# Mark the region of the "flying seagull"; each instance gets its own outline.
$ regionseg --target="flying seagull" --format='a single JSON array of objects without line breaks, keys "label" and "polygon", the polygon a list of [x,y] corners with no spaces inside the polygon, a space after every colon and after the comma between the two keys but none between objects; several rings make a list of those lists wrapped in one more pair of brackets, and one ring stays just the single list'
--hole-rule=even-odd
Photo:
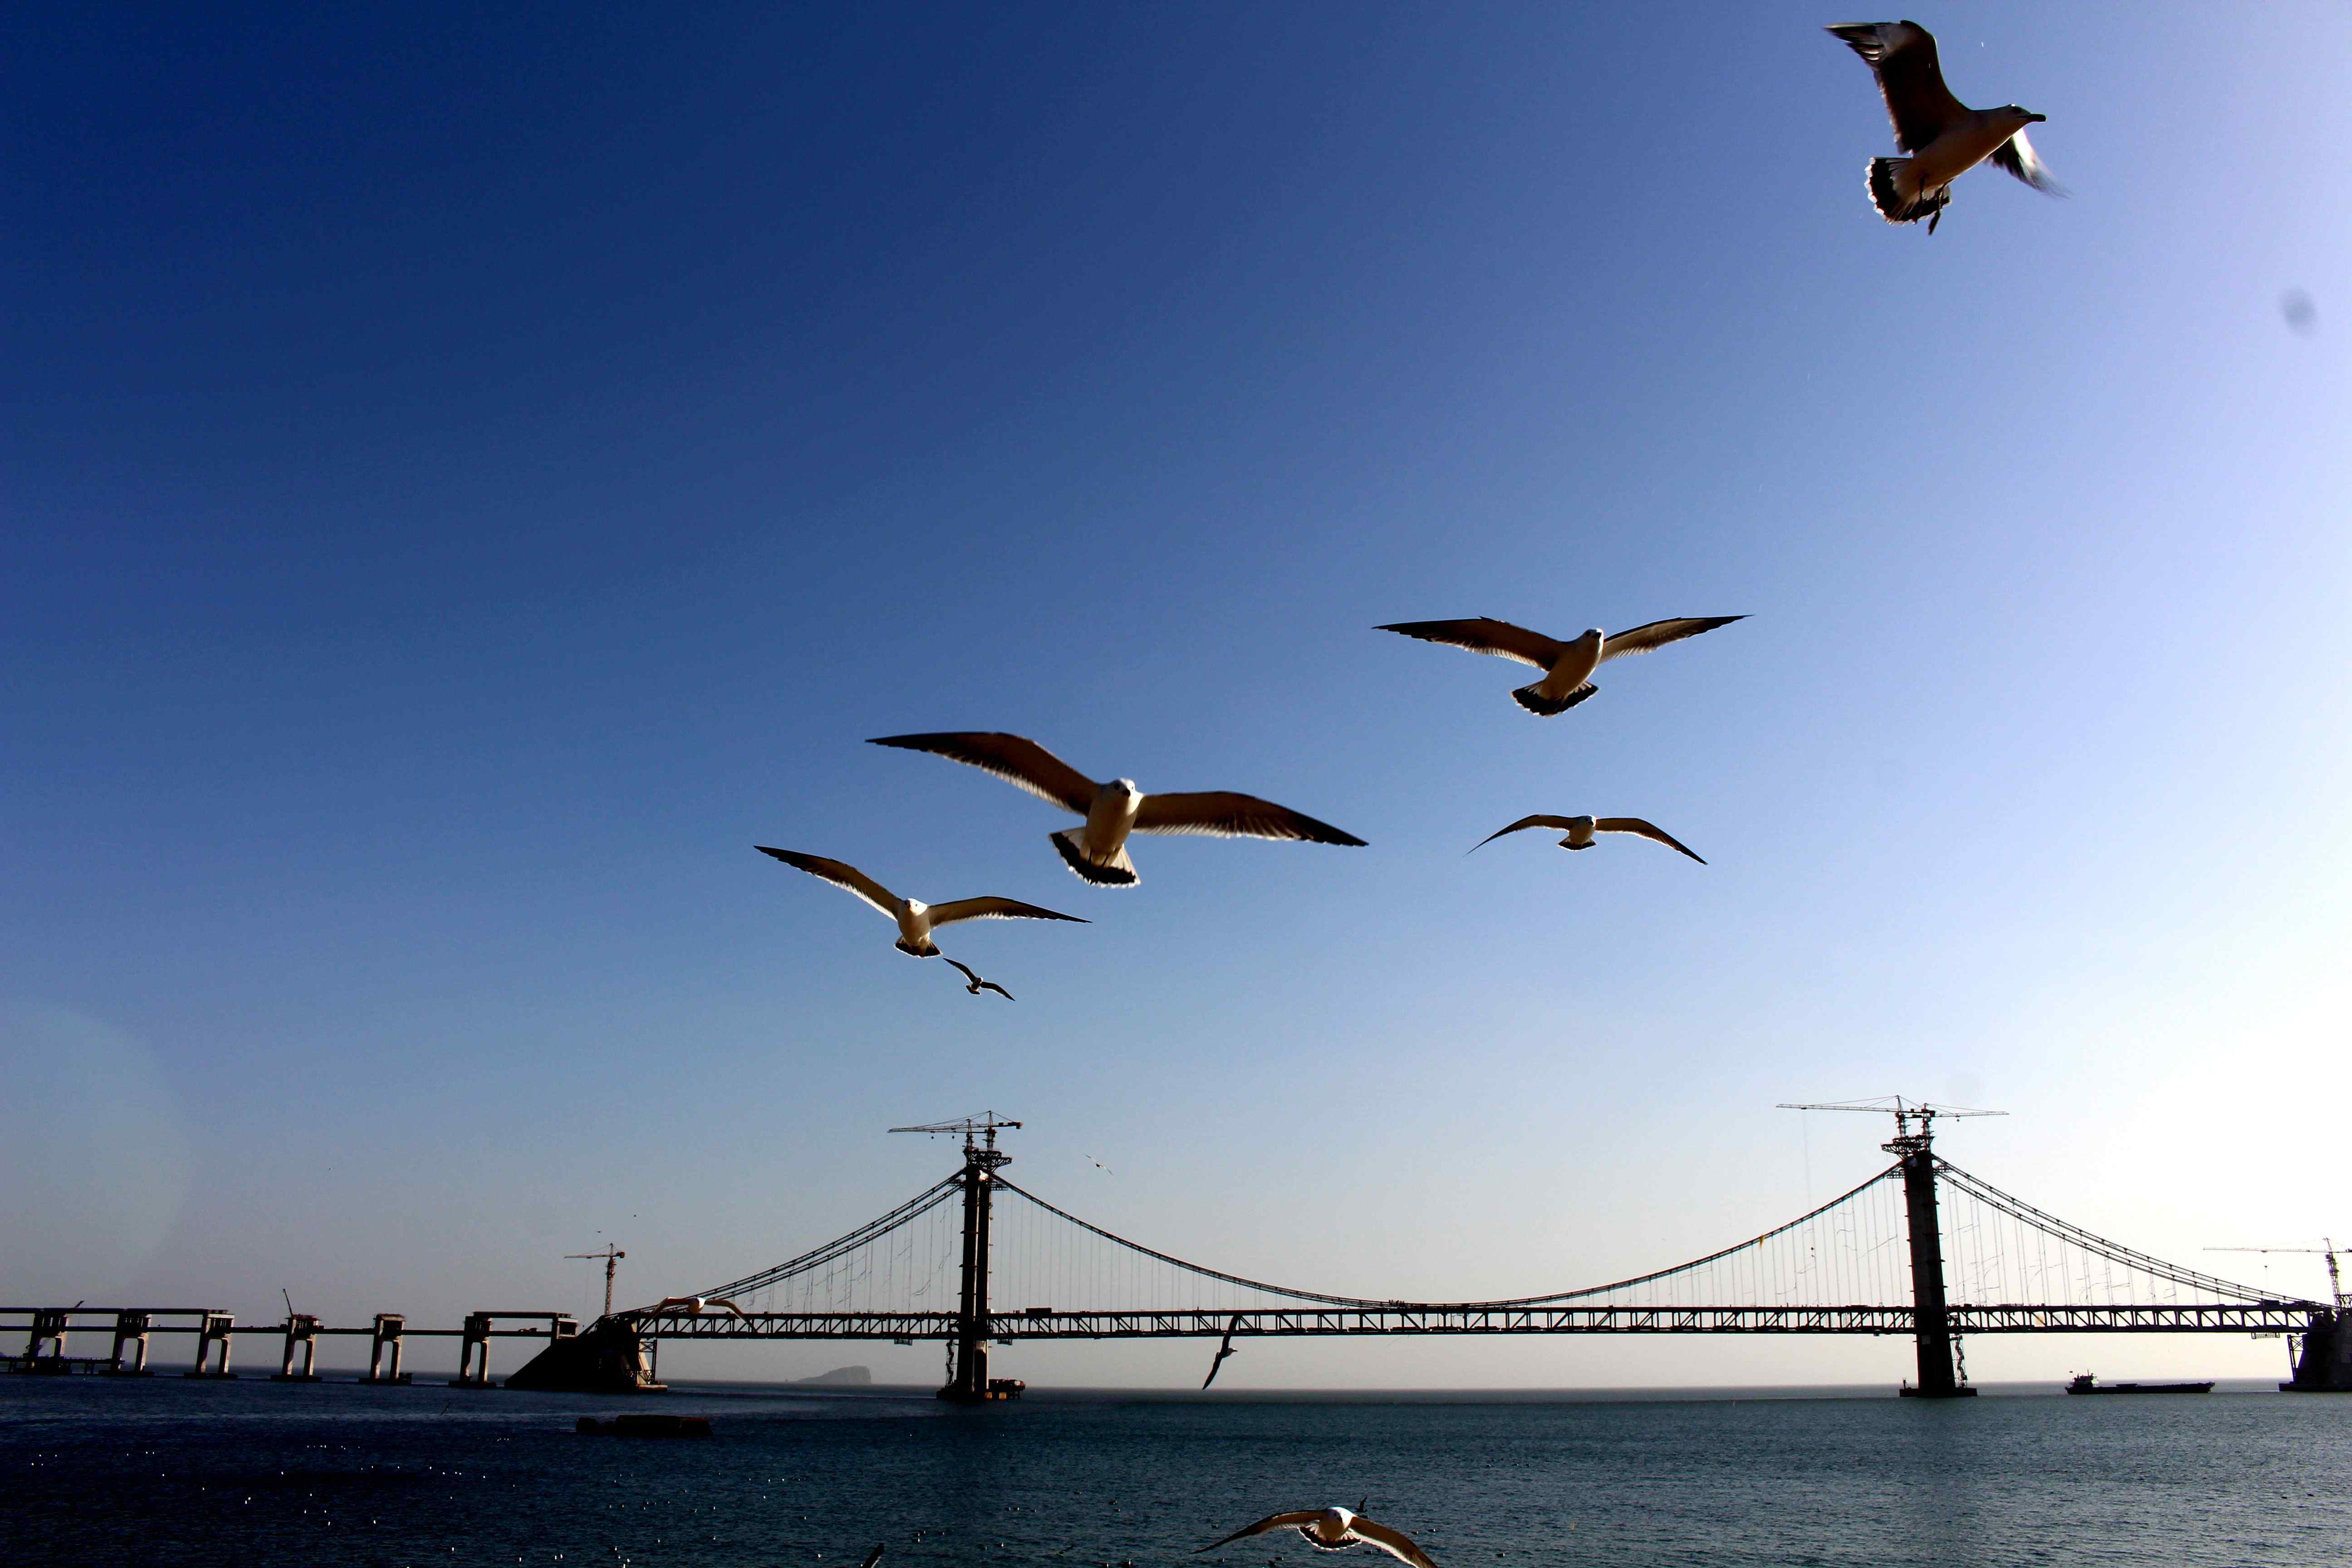
[{"label": "flying seagull", "polygon": [[901,934],[895,944],[901,952],[919,957],[939,956],[941,950],[931,941],[931,932],[938,927],[977,919],[1036,919],[1091,923],[1083,920],[1003,897],[981,897],[929,906],[918,900],[899,898],[855,868],[836,860],[762,846],[754,846],[761,853],[845,889],[897,922]]},{"label": "flying seagull", "polygon": [[1054,832],[1049,837],[1073,873],[1097,886],[1132,886],[1139,879],[1125,847],[1130,834],[1186,835],[1294,840],[1360,847],[1365,841],[1312,817],[1259,798],[1230,792],[1145,795],[1130,778],[1094,782],[1032,740],[1003,732],[944,732],[876,738],[869,743],[934,753],[979,768],[1086,818],[1084,827]]},{"label": "flying seagull", "polygon": [[740,1320],[747,1316],[734,1301],[723,1298],[691,1296],[667,1297],[651,1310],[657,1312],[665,1312],[676,1309],[689,1316],[699,1317],[709,1307],[722,1307]]},{"label": "flying seagull", "polygon": [[1338,1551],[1360,1543],[1371,1545],[1416,1568],[1437,1568],[1431,1558],[1407,1535],[1362,1516],[1361,1511],[1335,1507],[1322,1510],[1279,1513],[1266,1518],[1197,1551],[1202,1553],[1238,1539],[1293,1527],[1311,1545],[1323,1550]]},{"label": "flying seagull", "polygon": [[1681,852],[1703,865],[1706,862],[1676,839],[1647,821],[1639,818],[1539,815],[1528,816],[1484,839],[1471,852],[1497,837],[1528,828],[1563,829],[1569,836],[1559,840],[1559,847],[1572,851],[1592,848],[1598,833],[1626,833],[1647,838]]},{"label": "flying seagull", "polygon": [[967,990],[971,994],[977,995],[983,990],[992,991],[1010,1001],[1014,999],[1010,992],[998,984],[985,980],[976,974],[970,967],[952,958],[947,958],[945,962],[963,973],[967,981]]},{"label": "flying seagull", "polygon": [[1204,1391],[1213,1383],[1220,1371],[1224,1361],[1237,1352],[1232,1343],[1234,1329],[1240,1320],[1235,1319],[1233,1326],[1229,1326],[1224,1334],[1220,1347],[1213,1358],[1212,1365],[1201,1387]]},{"label": "flying seagull", "polygon": [[1423,640],[1509,658],[1547,671],[1542,679],[1512,691],[1512,696],[1528,711],[1541,716],[1556,715],[1587,700],[1597,689],[1588,679],[1600,664],[1617,658],[1641,653],[1725,626],[1746,616],[1662,619],[1611,637],[1596,626],[1566,642],[1492,617],[1394,624],[1375,627]]},{"label": "flying seagull", "polygon": [[1932,235],[1949,199],[1949,187],[1964,172],[1988,160],[2034,188],[2053,195],[2063,194],[2034,153],[2024,127],[2048,118],[2011,103],[1990,110],[1969,110],[1954,97],[1944,83],[1933,35],[1916,22],[1836,25],[1826,28],[1872,66],[1892,121],[1898,147],[1911,157],[1871,159],[1868,169],[1868,192],[1876,209],[1889,223],[1912,223],[1925,216]]}]

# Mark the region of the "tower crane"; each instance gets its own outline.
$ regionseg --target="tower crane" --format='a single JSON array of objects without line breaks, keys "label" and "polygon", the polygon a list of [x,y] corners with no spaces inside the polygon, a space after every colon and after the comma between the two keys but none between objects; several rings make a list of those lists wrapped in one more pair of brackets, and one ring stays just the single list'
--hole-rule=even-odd
[{"label": "tower crane", "polygon": [[[958,1118],[938,1123],[889,1128],[889,1133],[919,1133],[929,1135],[961,1135],[968,1152],[982,1151],[993,1154],[996,1147],[996,1135],[1000,1129],[1020,1129],[1023,1124],[1020,1121],[1002,1119],[992,1110],[976,1115]],[[991,1165],[1009,1163],[1010,1156],[1000,1156],[989,1162]]]},{"label": "tower crane", "polygon": [[[1808,1110],[1836,1110],[1893,1113],[1897,1122],[1896,1139],[1885,1146],[1888,1152],[1907,1154],[1927,1150],[1932,1146],[1932,1123],[1937,1118],[1956,1119],[2007,1116],[2005,1111],[1933,1104],[1893,1095],[1843,1102],[1780,1104],[1775,1108]],[[1916,1121],[1917,1130],[1915,1134],[1911,1125]]]},{"label": "tower crane", "polygon": [[2340,1256],[2352,1256],[2352,1247],[2335,1248],[2331,1238],[2324,1237],[2322,1248],[2296,1247],[2207,1247],[2205,1251],[2276,1254],[2318,1255],[2325,1257],[2333,1300],[2340,1319],[2348,1308],[2336,1258]]},{"label": "tower crane", "polygon": [[612,1243],[608,1243],[607,1248],[598,1253],[565,1255],[568,1259],[602,1260],[605,1263],[604,1316],[611,1316],[614,1274],[617,1261],[628,1255]]}]

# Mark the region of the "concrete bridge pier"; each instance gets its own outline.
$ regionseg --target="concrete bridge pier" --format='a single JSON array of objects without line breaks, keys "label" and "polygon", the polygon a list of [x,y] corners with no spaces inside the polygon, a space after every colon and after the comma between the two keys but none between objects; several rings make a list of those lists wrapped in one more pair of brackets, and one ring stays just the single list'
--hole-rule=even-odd
[{"label": "concrete bridge pier", "polygon": [[411,1383],[413,1374],[404,1372],[401,1367],[404,1337],[404,1315],[379,1313],[374,1315],[368,1374],[360,1381],[368,1384],[405,1384]]},{"label": "concrete bridge pier", "polygon": [[[320,1380],[315,1371],[317,1340],[320,1320],[313,1315],[290,1313],[286,1322],[280,1371],[273,1376],[273,1381],[313,1382]],[[302,1366],[300,1373],[293,1371],[298,1345],[301,1350]]]},{"label": "concrete bridge pier", "polygon": [[[228,1312],[202,1312],[194,1366],[183,1375],[191,1378],[234,1379],[237,1374],[230,1370],[231,1341],[234,1321]],[[216,1348],[216,1366],[212,1364]]]},{"label": "concrete bridge pier", "polygon": [[54,1362],[62,1366],[65,1352],[68,1309],[42,1309],[33,1312],[23,1359],[26,1370],[38,1370],[41,1362]]},{"label": "concrete bridge pier", "polygon": [[491,1315],[486,1312],[472,1312],[465,1318],[461,1345],[461,1364],[457,1377],[449,1384],[450,1387],[488,1388],[494,1387],[488,1372]]},{"label": "concrete bridge pier", "polygon": [[2292,1380],[2279,1384],[2283,1392],[2352,1392],[2352,1326],[2340,1311],[2319,1310],[2312,1313],[2303,1336]]},{"label": "concrete bridge pier", "polygon": [[[147,1365],[150,1329],[150,1314],[144,1311],[124,1310],[117,1313],[108,1374],[121,1376],[152,1376]],[[132,1353],[131,1365],[124,1365],[126,1350]]]}]

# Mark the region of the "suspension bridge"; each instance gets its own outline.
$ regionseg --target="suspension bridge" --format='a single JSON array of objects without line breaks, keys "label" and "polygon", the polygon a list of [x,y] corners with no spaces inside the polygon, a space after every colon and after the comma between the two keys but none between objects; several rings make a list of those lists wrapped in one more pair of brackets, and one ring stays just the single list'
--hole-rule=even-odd
[{"label": "suspension bridge", "polygon": [[[2282,1296],[2159,1259],[2066,1223],[1945,1160],[1933,1150],[1937,1118],[1972,1112],[1897,1100],[1833,1107],[1893,1112],[1892,1163],[1855,1187],[1777,1227],[1685,1263],[1606,1283],[1504,1300],[1444,1301],[1370,1299],[1266,1282],[1175,1257],[1095,1225],[1009,1179],[999,1134],[1021,1124],[991,1114],[899,1131],[961,1136],[961,1168],[863,1226],[790,1259],[678,1299],[607,1312],[583,1331],[565,1314],[478,1312],[466,1319],[464,1357],[457,1386],[486,1386],[491,1338],[545,1339],[546,1344],[505,1386],[610,1391],[656,1389],[658,1346],[671,1341],[870,1341],[942,1343],[949,1364],[941,1398],[975,1404],[1016,1394],[1022,1384],[989,1375],[991,1350],[1033,1341],[1193,1337],[1215,1340],[1313,1336],[1603,1334],[1910,1334],[1916,1348],[1916,1377],[1902,1392],[1928,1399],[1970,1395],[1961,1348],[1967,1335],[2030,1333],[2246,1333],[2292,1337],[2294,1391],[2352,1391],[2352,1342],[2344,1302]],[[333,1330],[289,1312],[286,1323],[239,1327],[225,1313],[203,1313],[197,1373],[213,1345],[223,1375],[233,1334],[284,1334],[282,1377],[310,1376],[317,1338],[340,1332],[374,1336],[370,1381],[398,1381],[402,1319],[380,1313],[371,1329]],[[0,1313],[0,1334],[26,1330],[26,1353],[6,1359],[14,1370],[68,1370],[63,1339],[76,1309]],[[79,1369],[123,1371],[127,1331],[143,1368],[147,1333],[162,1314],[90,1310],[116,1321],[114,1353]],[[542,1320],[543,1328],[498,1328],[510,1319]]]},{"label": "suspension bridge", "polygon": [[[1932,1148],[1936,1118],[1969,1112],[1895,1100],[1866,1106],[1895,1114],[1894,1162],[1863,1184],[1780,1226],[1686,1263],[1606,1284],[1506,1300],[1446,1302],[1367,1299],[1258,1280],[1177,1258],[1090,1223],[1007,1178],[998,1132],[1019,1125],[992,1115],[897,1131],[961,1135],[962,1168],[886,1214],[818,1248],[680,1300],[608,1316],[596,1377],[651,1378],[644,1351],[665,1340],[866,1340],[945,1342],[950,1363],[941,1397],[977,1403],[1017,1386],[989,1375],[990,1349],[1030,1341],[1368,1335],[1637,1333],[1911,1334],[1917,1347],[1917,1378],[1904,1392],[1928,1398],[1969,1394],[1958,1350],[1963,1336],[1980,1333],[2180,1332],[2289,1334],[2302,1338],[2294,1387],[2352,1388],[2352,1333],[2337,1335],[2343,1303],[2283,1297],[2156,1258],[2055,1218],[1944,1160]],[[551,1380],[583,1371],[592,1334],[543,1358]]]}]

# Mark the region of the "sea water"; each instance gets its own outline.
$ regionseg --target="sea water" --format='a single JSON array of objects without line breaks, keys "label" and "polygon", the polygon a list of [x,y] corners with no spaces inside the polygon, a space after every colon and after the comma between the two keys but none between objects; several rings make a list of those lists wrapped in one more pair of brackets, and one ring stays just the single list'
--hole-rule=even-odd
[{"label": "sea water", "polygon": [[[886,1542],[885,1563],[1291,1564],[1328,1561],[1286,1531],[1192,1555],[1214,1538],[1274,1510],[1357,1504],[1418,1538],[1443,1568],[1526,1563],[1611,1565],[2352,1564],[2352,1397],[2248,1393],[2106,1398],[1990,1396],[1937,1404],[1877,1396],[1256,1395],[1199,1398],[1034,1391],[1024,1400],[978,1409],[946,1407],[919,1391],[831,1392],[709,1384],[634,1400],[441,1388],[148,1379],[0,1379],[0,1539],[6,1568],[26,1564],[159,1565],[852,1564]],[[578,1435],[575,1418],[627,1410],[708,1415],[716,1436],[701,1442]]]}]

